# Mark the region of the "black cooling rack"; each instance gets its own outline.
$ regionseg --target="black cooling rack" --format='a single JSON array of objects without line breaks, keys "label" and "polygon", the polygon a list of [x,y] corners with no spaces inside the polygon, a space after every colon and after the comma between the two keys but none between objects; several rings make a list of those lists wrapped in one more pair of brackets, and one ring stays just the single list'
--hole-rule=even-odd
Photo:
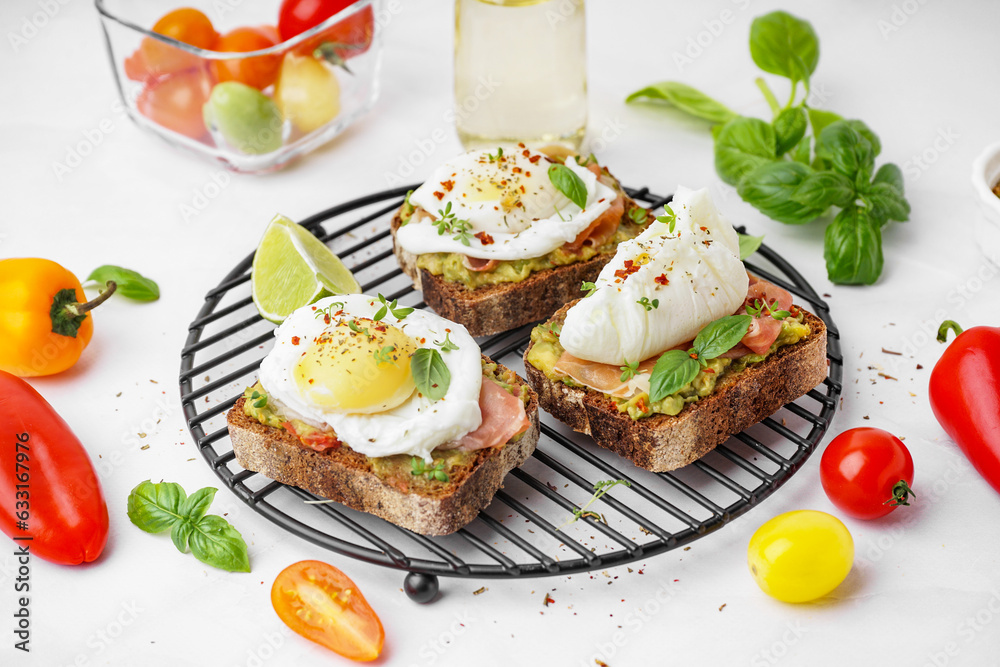
[{"label": "black cooling rack", "polygon": [[[542,412],[541,437],[534,455],[520,468],[512,471],[492,503],[472,523],[451,536],[429,538],[335,503],[311,504],[318,497],[241,468],[234,458],[224,417],[246,387],[254,382],[260,362],[271,348],[274,326],[260,318],[250,298],[251,255],[244,259],[205,298],[182,351],[180,386],[183,409],[192,435],[209,466],[243,502],[288,532],[335,552],[375,564],[406,571],[405,590],[410,597],[424,603],[436,597],[439,576],[497,578],[560,575],[623,564],[683,546],[722,527],[774,492],[795,473],[821,440],[835,412],[842,386],[843,367],[838,333],[826,304],[791,265],[765,245],[746,266],[754,273],[790,291],[828,325],[829,375],[823,384],[769,418],[737,435],[697,462],[676,471],[652,474],[601,448]],[[350,266],[367,294],[381,293],[408,306],[424,307],[421,296],[402,273],[392,254],[389,220],[412,185],[369,195],[326,210],[301,222]],[[523,374],[521,357],[529,341],[530,326],[480,340],[484,353]],[[632,486],[618,485],[588,509],[598,512],[567,525],[575,510],[590,499],[596,481],[626,479]],[[643,189],[627,189],[631,196],[655,210],[670,200]]]}]

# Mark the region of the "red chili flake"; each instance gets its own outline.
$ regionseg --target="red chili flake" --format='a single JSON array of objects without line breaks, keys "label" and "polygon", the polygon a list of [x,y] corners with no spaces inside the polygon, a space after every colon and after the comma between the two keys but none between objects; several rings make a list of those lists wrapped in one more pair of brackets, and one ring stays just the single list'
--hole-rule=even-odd
[{"label": "red chili flake", "polygon": [[442,200],[445,195],[444,193],[439,191],[435,191],[434,193],[433,191],[433,195],[440,200]]},{"label": "red chili flake", "polygon": [[637,402],[636,406],[639,411],[644,413],[648,411],[648,407],[643,399],[640,398]]},{"label": "red chili flake", "polygon": [[529,162],[536,165],[541,158],[541,155],[534,155],[536,156],[529,157]]},{"label": "red chili flake", "polygon": [[519,167],[516,166],[512,168],[512,173],[518,174],[522,173],[523,170]]},{"label": "red chili flake", "polygon": [[704,368],[706,369],[703,369],[705,373],[708,373],[715,374],[715,370],[708,368]]},{"label": "red chili flake", "polygon": [[446,180],[441,182],[441,185],[446,191],[451,192],[454,186],[454,181],[450,180]]},{"label": "red chili flake", "polygon": [[476,238],[484,245],[493,245],[494,241],[493,237],[487,233],[480,231],[482,232],[475,233],[474,236]]},{"label": "red chili flake", "polygon": [[701,243],[707,247],[711,245],[712,244],[712,240],[705,240]]},{"label": "red chili flake", "polygon": [[506,179],[502,180],[501,179],[500,183],[502,186],[506,186],[508,182],[507,181]]},{"label": "red chili flake", "polygon": [[324,322],[327,326],[328,325],[331,323],[331,318],[329,314],[325,314],[324,317]]},{"label": "red chili flake", "polygon": [[616,270],[614,274],[617,279],[625,280],[630,275],[638,271],[641,266],[630,260],[625,260],[623,269]]},{"label": "red chili flake", "polygon": [[309,384],[313,384],[314,383],[314,379],[312,378],[311,377],[308,381]]},{"label": "red chili flake", "polygon": [[[521,185],[519,189],[522,194],[524,194],[526,193],[526,189],[524,185]],[[530,174],[529,175],[530,177]]]},{"label": "red chili flake", "polygon": [[291,343],[297,347],[300,343],[300,337],[294,335],[291,339]]},{"label": "red chili flake", "polygon": [[531,176],[531,172],[526,170],[525,175],[530,178]]},{"label": "red chili flake", "polygon": [[543,605],[547,607],[548,606],[552,603],[556,602],[555,601],[547,592],[543,601]]},{"label": "red chili flake", "polygon": [[699,227],[699,229],[704,232],[707,232],[708,230],[708,228],[704,226]]},{"label": "red chili flake", "polygon": [[666,286],[670,282],[665,273],[655,277],[654,281],[656,284]]},{"label": "red chili flake", "polygon": [[531,154],[529,150],[525,149],[521,152],[523,156],[528,158],[531,159]]}]

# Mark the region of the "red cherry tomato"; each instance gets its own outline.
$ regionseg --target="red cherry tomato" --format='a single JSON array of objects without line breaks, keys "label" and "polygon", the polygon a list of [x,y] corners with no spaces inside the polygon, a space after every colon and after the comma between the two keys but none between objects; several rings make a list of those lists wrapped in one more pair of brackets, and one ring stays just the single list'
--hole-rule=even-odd
[{"label": "red cherry tomato", "polygon": [[[218,81],[237,81],[261,90],[274,83],[277,78],[281,65],[282,56],[278,54],[247,58],[240,58],[229,60],[217,60],[213,62]],[[235,29],[221,36],[215,45],[214,50],[224,52],[245,53],[269,48],[281,42],[277,30],[271,26],[243,27]]]},{"label": "red cherry tomato", "polygon": [[326,647],[346,658],[357,661],[372,661],[380,655],[384,642],[384,629],[378,617],[352,580],[336,568],[320,561],[301,561],[286,568],[276,578],[271,591],[271,600],[276,613],[287,626],[300,635]]},{"label": "red cherry tomato", "polygon": [[913,460],[908,450],[900,440],[889,432],[875,428],[855,428],[841,433],[827,447],[821,459],[820,472],[822,485],[828,497],[843,512],[857,519],[872,519],[886,515],[901,505],[908,505],[908,495],[917,495],[910,489],[914,476]]},{"label": "red cherry tomato", "polygon": [[214,81],[204,66],[198,68],[150,79],[136,101],[138,109],[143,115],[164,127],[194,139],[202,139],[208,134],[203,119],[203,107],[210,95]]},{"label": "red cherry tomato", "polygon": [[[340,64],[367,51],[371,44],[374,33],[374,14],[370,5],[323,31],[314,38],[305,41],[294,50],[301,55],[312,55],[316,49],[322,48],[332,64]],[[284,0],[279,11],[278,31],[282,40],[288,40],[318,25],[335,14],[352,5],[355,0]]]},{"label": "red cherry tomato", "polygon": [[[218,39],[218,35],[210,20],[204,13],[192,8],[180,8],[165,15],[153,26],[152,31],[202,49],[212,49]],[[141,63],[147,73],[147,77],[167,74],[192,68],[201,64],[202,60],[197,56],[153,38],[148,37],[143,39],[140,49],[133,56],[131,60],[137,59],[137,54],[141,54]],[[126,71],[130,78],[137,80],[146,80],[132,76],[140,73],[134,61],[131,73],[126,60]]]},{"label": "red cherry tomato", "polygon": [[0,504],[0,527],[7,536],[32,538],[16,544],[28,548],[31,554],[56,563],[71,565],[94,561],[102,553],[108,537],[109,521],[106,503],[96,474],[86,451],[69,427],[46,401],[26,381],[0,370],[0,496],[9,500]]}]

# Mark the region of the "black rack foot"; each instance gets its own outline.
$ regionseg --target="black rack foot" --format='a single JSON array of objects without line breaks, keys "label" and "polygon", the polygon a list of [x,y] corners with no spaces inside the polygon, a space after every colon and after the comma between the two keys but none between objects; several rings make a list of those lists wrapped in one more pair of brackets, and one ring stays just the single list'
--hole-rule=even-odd
[{"label": "black rack foot", "polygon": [[407,596],[412,600],[421,604],[426,604],[432,602],[436,597],[439,591],[439,581],[437,576],[411,572],[406,575],[404,582],[404,590]]}]

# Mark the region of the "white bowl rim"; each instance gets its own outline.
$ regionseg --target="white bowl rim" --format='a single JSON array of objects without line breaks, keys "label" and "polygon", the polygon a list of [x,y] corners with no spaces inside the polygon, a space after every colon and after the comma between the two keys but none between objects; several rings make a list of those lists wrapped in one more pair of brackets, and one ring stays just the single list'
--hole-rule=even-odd
[{"label": "white bowl rim", "polygon": [[986,174],[986,166],[988,161],[994,158],[1000,158],[1000,140],[987,146],[979,156],[973,162],[971,175],[972,185],[983,204],[1000,216],[1000,198],[991,189],[997,184],[988,182]]}]

